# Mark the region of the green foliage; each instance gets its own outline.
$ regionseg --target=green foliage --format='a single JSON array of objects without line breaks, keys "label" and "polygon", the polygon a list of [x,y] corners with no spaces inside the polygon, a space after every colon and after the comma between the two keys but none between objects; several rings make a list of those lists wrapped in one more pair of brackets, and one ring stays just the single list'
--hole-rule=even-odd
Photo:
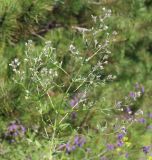
[{"label": "green foliage", "polygon": [[[142,146],[147,146],[152,144],[151,129],[149,127],[152,123],[151,119],[148,115],[152,112],[151,106],[152,84],[152,23],[152,5],[151,0],[101,0],[97,1],[87,0],[36,0],[32,1],[28,0],[0,0],[0,129],[0,159],[5,160],[27,160],[31,159],[34,160],[43,159],[41,160],[74,159],[95,160],[105,156],[114,160],[125,160],[125,154],[129,152],[128,159],[133,160],[141,158],[148,159],[149,153],[145,155],[142,150]],[[104,6],[112,11],[112,17],[105,22],[109,25],[108,32],[113,32],[115,29],[118,33],[114,38],[110,36],[112,52],[111,56],[108,60],[109,66],[105,69],[106,73],[111,73],[117,76],[117,79],[113,82],[108,81],[106,84],[102,84],[95,88],[92,86],[89,96],[90,100],[97,101],[90,107],[88,103],[86,106],[81,105],[79,109],[74,110],[68,106],[74,95],[73,91],[78,87],[75,85],[66,93],[68,87],[71,80],[67,78],[63,72],[59,70],[59,77],[55,82],[61,85],[66,84],[63,88],[59,89],[58,86],[40,96],[34,90],[35,86],[39,87],[39,84],[34,86],[27,78],[24,84],[31,92],[29,99],[25,99],[27,94],[21,85],[15,84],[12,80],[15,75],[9,65],[14,58],[18,58],[24,65],[19,69],[24,69],[31,67],[29,61],[24,64],[25,52],[25,43],[28,39],[32,39],[35,44],[35,51],[32,55],[39,55],[43,49],[44,41],[51,40],[56,50],[55,54],[58,62],[63,61],[62,67],[71,75],[75,75],[81,63],[74,61],[69,52],[68,46],[72,44],[76,45],[82,55],[91,56],[94,51],[93,46],[89,45],[87,50],[84,44],[81,35],[78,30],[78,27],[88,29],[94,24],[90,21],[91,15],[100,15]],[[138,115],[136,123],[130,125],[129,122],[124,123],[125,112],[115,111],[116,102],[124,100],[127,95],[133,90],[133,86],[137,81],[145,87],[145,95],[137,102],[131,104],[133,111],[140,109],[144,110],[144,115]],[[5,137],[8,126],[12,120],[18,120],[25,126],[27,130],[23,139],[11,144]],[[126,125],[128,140],[124,141],[125,145],[121,149],[117,147],[113,150],[107,152],[107,143],[112,144],[116,144],[119,131],[112,128],[119,126]],[[74,140],[75,135],[85,135],[86,141],[83,147],[79,147],[70,154],[66,153],[65,149],[58,149],[61,144],[65,144]],[[91,65],[86,65],[80,73],[84,76],[91,67],[100,57],[96,57],[93,61]],[[98,38],[98,42],[103,42],[105,37],[104,33],[99,33]],[[71,120],[71,114],[75,111],[77,115],[77,119]],[[147,122],[141,123],[137,121],[144,117]],[[102,81],[106,76],[104,73]],[[52,102],[55,107],[53,109]]]}]

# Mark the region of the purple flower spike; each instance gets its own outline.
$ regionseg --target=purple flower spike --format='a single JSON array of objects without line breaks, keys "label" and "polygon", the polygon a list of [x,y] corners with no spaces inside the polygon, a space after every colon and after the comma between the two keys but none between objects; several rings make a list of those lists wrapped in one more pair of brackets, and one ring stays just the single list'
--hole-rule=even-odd
[{"label": "purple flower spike", "polygon": [[149,153],[150,149],[150,146],[144,146],[142,149],[145,154]]},{"label": "purple flower spike", "polygon": [[125,136],[123,135],[125,134],[119,133],[117,137],[118,139],[119,140],[123,140],[121,139]]}]

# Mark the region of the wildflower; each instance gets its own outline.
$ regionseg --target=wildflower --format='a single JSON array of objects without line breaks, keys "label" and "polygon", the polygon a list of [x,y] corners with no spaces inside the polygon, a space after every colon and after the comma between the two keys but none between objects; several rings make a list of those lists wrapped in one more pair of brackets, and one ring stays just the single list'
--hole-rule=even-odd
[{"label": "wildflower", "polygon": [[124,134],[120,133],[119,135],[118,133],[118,137],[117,135],[118,140],[122,140],[124,136]]},{"label": "wildflower", "polygon": [[126,142],[128,141],[128,137],[123,137],[123,141]]},{"label": "wildflower", "polygon": [[72,44],[69,46],[69,51],[73,54],[78,55],[79,53],[75,46]]},{"label": "wildflower", "polygon": [[132,114],[132,109],[131,111],[130,107],[127,107],[127,112],[129,115]]},{"label": "wildflower", "polygon": [[107,149],[110,150],[114,150],[114,145],[112,144],[107,144]]},{"label": "wildflower", "polygon": [[147,122],[146,121],[144,118],[141,118],[137,121],[143,124]]},{"label": "wildflower", "polygon": [[131,142],[125,142],[125,144],[128,148],[129,147],[131,146]]},{"label": "wildflower", "polygon": [[145,91],[144,86],[142,86],[141,91],[143,94]]},{"label": "wildflower", "polygon": [[142,149],[145,154],[149,153],[150,149],[150,146],[144,146]]},{"label": "wildflower", "polygon": [[125,155],[125,158],[128,158],[129,156],[129,154],[127,152]]},{"label": "wildflower", "polygon": [[76,149],[77,148],[73,145],[72,145],[68,142],[65,147],[66,147],[66,153],[70,154],[71,152],[72,151]]},{"label": "wildflower", "polygon": [[122,141],[118,141],[117,144],[118,147],[122,147],[124,144],[124,142]]},{"label": "wildflower", "polygon": [[16,58],[8,65],[12,67],[13,71],[16,71],[20,64],[19,60],[20,59]]},{"label": "wildflower", "polygon": [[125,127],[123,126],[121,129],[121,130],[125,135],[127,132],[127,131]]},{"label": "wildflower", "polygon": [[133,98],[131,99],[136,100],[136,96],[134,92],[130,92],[130,95],[129,93],[130,98]]},{"label": "wildflower", "polygon": [[70,105],[72,107],[74,107],[78,105],[79,101],[79,99],[75,96],[72,100],[71,98]]},{"label": "wildflower", "polygon": [[118,152],[122,151],[121,150],[121,148],[119,147],[115,150]]},{"label": "wildflower", "polygon": [[149,156],[147,160],[152,160],[152,156]]},{"label": "wildflower", "polygon": [[117,103],[116,101],[116,106],[119,110],[122,105],[122,101],[118,101]]},{"label": "wildflower", "polygon": [[79,146],[77,147],[82,147],[84,145],[86,141],[84,137],[76,136],[74,140],[74,145]]},{"label": "wildflower", "polygon": [[10,123],[5,134],[5,136],[6,138],[11,140],[11,142],[15,141],[17,137],[18,138],[19,138],[23,137],[26,131],[26,128],[17,121],[14,121]]}]

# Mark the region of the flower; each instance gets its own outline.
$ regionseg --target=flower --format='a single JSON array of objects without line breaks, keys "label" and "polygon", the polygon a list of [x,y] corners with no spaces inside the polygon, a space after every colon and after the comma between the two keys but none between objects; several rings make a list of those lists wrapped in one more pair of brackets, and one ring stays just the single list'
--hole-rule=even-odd
[{"label": "flower", "polygon": [[73,141],[68,141],[67,143],[63,144],[61,144],[58,148],[58,150],[65,150],[66,152],[66,153],[70,154],[71,152],[75,150],[79,147],[83,147],[83,146],[86,142],[85,138],[83,136],[77,135],[75,136]]},{"label": "flower", "polygon": [[129,115],[132,114],[132,109],[131,111],[130,107],[127,107],[127,112]]},{"label": "flower", "polygon": [[141,91],[143,94],[145,91],[144,86],[142,86]]},{"label": "flower", "polygon": [[69,155],[71,152],[72,151],[73,151],[77,148],[73,145],[72,145],[68,142],[66,145],[66,151]]},{"label": "flower", "polygon": [[150,146],[143,146],[142,149],[145,154],[149,153],[150,149]]},{"label": "flower", "polygon": [[152,160],[152,156],[149,156],[147,160]]},{"label": "flower", "polygon": [[77,147],[82,147],[85,143],[86,141],[84,137],[76,136],[75,135],[74,141],[74,145],[79,146]]},{"label": "flower", "polygon": [[124,142],[122,141],[117,141],[117,145],[118,147],[122,147],[124,144]]},{"label": "flower", "polygon": [[121,150],[121,148],[119,147],[115,150],[118,152],[122,151]]},{"label": "flower", "polygon": [[79,102],[79,99],[75,96],[74,98],[70,100],[70,106],[73,107],[77,106]]},{"label": "flower", "polygon": [[125,144],[128,148],[129,147],[131,146],[131,142],[125,142]]},{"label": "flower", "polygon": [[20,64],[19,60],[20,59],[16,58],[8,65],[12,67],[13,71],[16,71]]},{"label": "flower", "polygon": [[15,138],[19,138],[23,137],[26,131],[26,128],[22,125],[21,125],[19,121],[13,121],[8,125],[7,130],[5,133],[5,138],[10,139],[10,142],[13,142],[17,139]]},{"label": "flower", "polygon": [[119,133],[117,137],[118,139],[119,140],[123,140],[121,139],[125,136],[124,135],[123,133]]},{"label": "flower", "polygon": [[126,142],[128,141],[128,137],[123,137],[123,141]]},{"label": "flower", "polygon": [[146,124],[146,120],[143,118],[141,118],[137,121],[144,124],[145,122]]},{"label": "flower", "polygon": [[136,100],[136,94],[134,92],[130,92],[129,96],[131,97],[129,98],[133,98],[131,99]]},{"label": "flower", "polygon": [[129,156],[129,154],[127,152],[125,155],[125,158],[128,158]]},{"label": "flower", "polygon": [[110,150],[114,150],[114,145],[112,144],[107,144],[107,149]]}]

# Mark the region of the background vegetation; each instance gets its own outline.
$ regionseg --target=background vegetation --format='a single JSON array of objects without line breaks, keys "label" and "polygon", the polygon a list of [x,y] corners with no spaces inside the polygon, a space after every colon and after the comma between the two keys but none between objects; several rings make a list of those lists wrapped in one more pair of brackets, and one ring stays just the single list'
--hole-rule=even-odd
[{"label": "background vegetation", "polygon": [[[107,160],[120,160],[127,159],[131,160],[142,159],[146,159],[150,160],[152,152],[151,150],[152,140],[151,131],[152,133],[152,108],[151,96],[152,94],[152,4],[151,0],[101,0],[97,1],[87,0],[24,0],[0,0],[0,136],[0,160],[32,160],[73,159],[94,160],[98,159]],[[67,55],[69,43],[73,42],[77,45],[80,51],[84,51],[84,45],[78,32],[78,27],[85,28],[89,28],[92,26],[91,15],[101,16],[104,7],[112,10],[112,15],[106,22],[109,27],[108,32],[118,31],[113,42],[110,43],[111,53],[105,72],[116,76],[117,78],[113,81],[109,81],[104,84],[99,85],[96,88],[92,87],[91,94],[92,101],[98,101],[89,113],[84,109],[78,109],[77,117],[73,121],[70,117],[60,126],[56,126],[56,119],[60,119],[66,113],[64,107],[69,107],[70,100],[75,96],[73,93],[74,87],[69,92],[70,97],[65,105],[56,109],[59,113],[57,118],[52,108],[46,108],[51,104],[47,99],[47,94],[42,98],[38,97],[33,91],[29,101],[25,99],[25,94],[21,86],[15,83],[12,79],[15,75],[9,65],[14,58],[18,58],[23,63],[25,56],[25,43],[30,39],[34,41],[36,53],[40,53],[46,41],[51,41],[56,49],[56,53],[59,60],[63,58],[64,66],[69,73],[73,65],[70,61]],[[128,96],[131,91],[133,91],[138,82],[140,84],[139,88],[144,86],[144,95],[140,97],[138,101],[131,103],[131,111],[133,117],[138,111],[143,112],[132,125],[127,125],[131,122],[128,121],[123,124],[124,118],[126,115],[125,111],[120,112],[115,110],[116,103],[120,101],[125,101],[125,96]],[[55,81],[62,82],[66,85],[62,92],[56,89],[48,93],[52,99],[55,106],[60,106],[61,97],[65,94],[66,88],[70,80],[65,78],[60,72],[60,78]],[[127,134],[123,140],[124,145],[121,147],[117,147],[118,132],[114,133],[113,128],[119,126],[121,127],[126,126]],[[77,141],[81,142],[76,149],[68,149],[67,143],[75,140],[77,135],[80,136]],[[99,42],[104,39],[104,35],[98,35]],[[14,133],[17,129],[18,135],[14,138]],[[15,125],[15,129],[10,130],[11,125]],[[90,68],[87,65],[84,72]],[[98,112],[101,108],[103,112]],[[88,52],[87,55],[92,54]]]}]

